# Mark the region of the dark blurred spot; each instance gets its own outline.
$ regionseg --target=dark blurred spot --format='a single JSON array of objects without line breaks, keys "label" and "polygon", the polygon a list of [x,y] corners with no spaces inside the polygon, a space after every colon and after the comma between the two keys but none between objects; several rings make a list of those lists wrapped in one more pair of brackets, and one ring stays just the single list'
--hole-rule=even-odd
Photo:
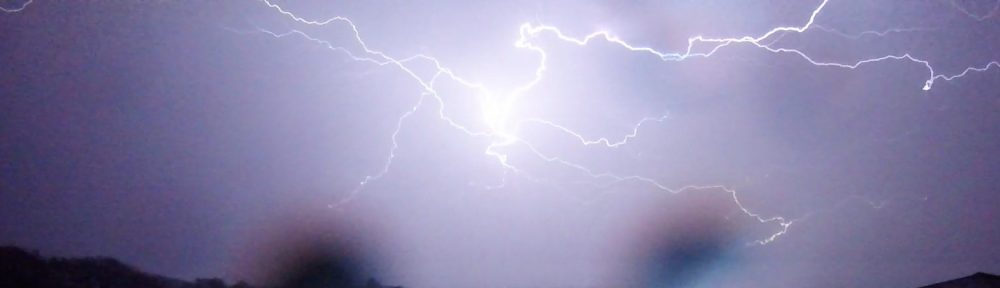
[{"label": "dark blurred spot", "polygon": [[288,262],[282,263],[283,267],[279,267],[277,278],[280,287],[300,287],[304,288],[311,287],[361,287],[365,280],[363,262],[358,255],[352,255],[352,251],[343,251],[336,247],[323,247],[317,243],[310,247],[300,247],[291,257]]},{"label": "dark blurred spot", "polygon": [[253,273],[262,276],[267,287],[290,288],[378,288],[385,287],[376,279],[378,258],[374,256],[377,242],[373,235],[364,232],[366,226],[359,222],[335,221],[311,221],[293,221],[289,224],[269,233],[266,237],[269,241],[254,249],[258,255]]},{"label": "dark blurred spot", "polygon": [[631,249],[634,277],[630,282],[640,287],[700,287],[715,274],[733,267],[738,249],[743,246],[736,236],[737,225],[728,218],[734,211],[726,193],[704,193],[699,195],[679,195],[683,201],[654,205],[650,213],[644,214],[643,219],[634,232],[635,241]]},{"label": "dark blurred spot", "polygon": [[718,235],[712,235],[696,234],[677,239],[658,247],[651,251],[646,264],[646,281],[649,287],[685,287],[693,284],[711,270],[726,261],[728,245],[725,238]]}]

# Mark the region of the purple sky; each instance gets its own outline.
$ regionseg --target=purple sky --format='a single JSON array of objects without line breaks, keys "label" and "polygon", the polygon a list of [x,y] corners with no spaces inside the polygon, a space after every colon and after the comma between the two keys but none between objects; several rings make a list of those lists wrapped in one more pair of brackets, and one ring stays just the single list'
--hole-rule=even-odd
[{"label": "purple sky", "polygon": [[[3,1],[0,16],[0,244],[20,245],[58,256],[108,255],[152,272],[181,278],[214,277],[260,281],[281,244],[304,236],[356,241],[382,281],[414,287],[606,287],[611,285],[701,287],[913,287],[980,271],[1000,274],[1000,95],[1000,42],[1000,5],[987,1],[885,1],[831,0],[808,22],[823,1],[475,1],[274,2],[242,1],[34,1]],[[311,26],[337,15],[351,20]],[[684,53],[695,36],[718,40],[697,41]],[[656,53],[690,55],[682,59]]]}]

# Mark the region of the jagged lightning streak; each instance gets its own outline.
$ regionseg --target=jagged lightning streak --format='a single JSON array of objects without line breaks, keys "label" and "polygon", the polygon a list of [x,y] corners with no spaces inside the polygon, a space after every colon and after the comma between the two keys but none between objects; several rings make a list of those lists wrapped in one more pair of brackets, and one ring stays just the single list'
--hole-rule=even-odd
[{"label": "jagged lightning streak", "polygon": [[[689,185],[678,188],[672,188],[651,178],[637,175],[622,176],[607,172],[596,172],[591,169],[579,164],[556,157],[547,155],[543,153],[529,143],[523,142],[534,154],[548,162],[561,164],[581,171],[593,178],[605,178],[612,179],[614,183],[633,181],[647,184],[652,186],[659,190],[665,191],[674,194],[690,191],[701,190],[717,190],[722,191],[728,194],[732,197],[734,203],[742,213],[756,220],[761,223],[768,223],[775,222],[780,226],[780,230],[763,239],[755,240],[747,244],[764,245],[773,242],[779,237],[787,233],[790,226],[800,220],[796,219],[790,219],[780,216],[773,216],[769,217],[753,212],[745,206],[740,201],[736,190],[723,185],[716,184],[712,185]],[[607,145],[612,148],[615,143],[623,143],[627,140],[622,140]],[[606,143],[605,141],[587,141],[593,143]]]},{"label": "jagged lightning streak", "polygon": [[633,126],[631,133],[627,134],[620,140],[611,140],[605,137],[602,137],[595,140],[588,140],[582,135],[569,128],[543,119],[535,118],[527,119],[520,122],[522,123],[535,123],[552,127],[560,131],[570,135],[586,146],[597,145],[603,145],[609,148],[616,148],[628,143],[628,141],[638,136],[638,132],[640,127],[648,122],[663,122],[670,116],[664,115],[659,117],[644,117],[643,119]]},{"label": "jagged lightning streak", "polygon": [[935,30],[928,28],[891,28],[879,31],[873,30],[862,31],[855,34],[850,34],[836,29],[818,25],[814,25],[810,28],[830,33],[846,38],[858,40],[867,36],[878,37],[884,37],[890,34],[897,33],[923,32]]},{"label": "jagged lightning streak", "polygon": [[20,4],[20,6],[10,7],[11,8],[0,6],[0,11],[7,13],[15,13],[23,11],[23,10],[31,4],[34,0],[29,0]]},{"label": "jagged lightning streak", "polygon": [[[739,199],[735,190],[722,185],[691,185],[678,188],[671,188],[651,178],[637,175],[623,176],[608,172],[599,172],[576,163],[545,154],[529,142],[516,136],[517,128],[524,124],[538,124],[548,126],[572,136],[585,146],[598,145],[614,148],[627,144],[629,140],[637,137],[640,126],[649,122],[662,122],[667,116],[645,118],[633,126],[632,132],[619,140],[611,140],[605,137],[590,140],[566,126],[542,119],[525,119],[511,125],[510,111],[519,97],[542,80],[547,67],[547,51],[531,41],[543,34],[554,35],[557,39],[584,47],[598,38],[616,44],[630,51],[653,54],[663,61],[681,61],[696,57],[710,57],[722,48],[734,44],[749,44],[773,53],[796,55],[814,65],[854,69],[862,65],[889,60],[905,60],[920,64],[928,70],[929,76],[922,89],[929,90],[936,80],[953,80],[974,71],[985,71],[994,66],[1000,67],[1000,63],[992,61],[982,67],[969,67],[959,74],[947,75],[936,73],[929,62],[906,54],[885,56],[860,60],[853,63],[826,62],[816,61],[803,51],[789,48],[776,48],[772,46],[778,39],[789,33],[802,33],[812,28],[831,32],[831,29],[816,28],[815,19],[827,4],[828,0],[823,1],[812,11],[805,25],[774,28],[759,36],[746,36],[726,38],[714,38],[699,36],[688,38],[686,50],[679,52],[662,52],[650,47],[635,46],[606,31],[598,31],[582,37],[570,37],[555,26],[524,24],[519,29],[520,37],[515,43],[515,47],[536,52],[539,56],[539,63],[534,72],[534,78],[501,98],[484,86],[461,78],[445,67],[435,58],[420,54],[406,58],[398,59],[368,47],[360,35],[357,26],[349,19],[342,17],[334,17],[321,21],[310,20],[300,17],[269,0],[261,0],[269,7],[301,24],[323,26],[336,22],[346,24],[353,32],[354,39],[363,51],[363,56],[356,55],[350,50],[310,36],[299,30],[281,34],[259,29],[265,33],[278,38],[290,35],[297,35],[345,53],[354,60],[373,63],[382,66],[395,66],[417,81],[424,90],[419,101],[409,110],[398,118],[396,129],[392,133],[392,146],[386,161],[379,172],[365,177],[345,201],[350,200],[369,183],[386,175],[392,164],[398,144],[396,138],[403,126],[403,122],[423,105],[424,97],[432,96],[438,104],[438,116],[453,127],[471,136],[491,138],[492,142],[485,150],[486,155],[496,158],[500,164],[508,170],[521,173],[520,169],[510,164],[506,153],[498,152],[498,148],[514,145],[523,145],[541,159],[575,169],[594,179],[608,178],[615,182],[636,181],[645,183],[664,191],[676,193],[692,190],[720,190],[729,193],[742,212],[762,223],[776,222],[780,227],[779,231],[766,238],[753,242],[757,244],[768,244],[787,232],[790,226],[798,220],[781,217],[765,217],[746,208]],[[485,131],[474,131],[448,117],[444,112],[445,103],[435,89],[435,83],[440,76],[445,76],[475,91],[481,107],[483,119],[489,128]],[[423,79],[406,64],[417,60],[430,62],[438,69],[430,79]],[[865,32],[855,37],[860,37],[867,33],[879,36],[892,32],[903,32],[902,28],[883,32]],[[695,51],[695,45],[712,44],[707,51]]]},{"label": "jagged lightning streak", "polygon": [[[517,172],[521,171],[508,163],[506,154],[495,152],[495,148],[515,143],[515,137],[504,129],[503,119],[509,109],[496,109],[497,105],[483,104],[484,117],[490,127],[490,131],[474,131],[458,123],[444,113],[445,102],[438,94],[435,88],[435,83],[440,76],[445,75],[450,79],[478,92],[480,103],[493,103],[492,93],[480,84],[463,79],[454,74],[451,69],[441,65],[440,61],[432,57],[420,54],[402,59],[396,59],[380,51],[371,49],[361,37],[357,27],[350,19],[343,17],[334,17],[321,21],[308,20],[300,17],[268,0],[263,0],[265,4],[299,23],[316,26],[324,26],[335,22],[344,23],[352,30],[354,39],[363,51],[365,56],[360,56],[343,47],[337,46],[327,41],[313,37],[304,32],[297,30],[279,34],[265,29],[257,29],[276,38],[280,38],[291,35],[297,35],[322,45],[332,50],[343,52],[354,61],[367,62],[381,66],[390,65],[397,67],[419,83],[424,91],[423,97],[428,95],[434,98],[439,105],[438,116],[452,127],[474,137],[489,137],[494,140],[486,150],[486,155],[496,158],[505,168]],[[338,207],[354,198],[369,183],[382,177],[387,173],[392,164],[398,144],[395,139],[402,127],[403,121],[418,110],[423,102],[422,99],[408,111],[399,117],[396,128],[392,134],[392,145],[389,155],[378,173],[365,177],[348,196],[331,206]],[[430,79],[423,79],[406,64],[418,60],[430,61],[436,68],[435,75]],[[521,86],[520,91],[528,90],[529,86]],[[540,72],[536,73],[540,79]]]},{"label": "jagged lightning streak", "polygon": [[959,4],[954,0],[948,0],[951,6],[960,12],[973,19],[981,22],[991,18],[997,15],[998,11],[1000,11],[1000,1],[996,1],[990,11],[983,15],[977,15],[971,12],[966,8]]},{"label": "jagged lightning streak", "polygon": [[[787,33],[802,33],[813,27],[816,18],[830,0],[824,0],[812,12],[806,23],[801,26],[786,26],[774,28],[757,37],[747,36],[724,38],[713,38],[701,36],[692,37],[687,39],[687,48],[682,52],[662,52],[650,47],[635,46],[614,35],[607,31],[598,31],[579,38],[566,35],[558,28],[553,26],[524,24],[521,29],[523,34],[535,35],[545,32],[555,35],[558,39],[581,46],[585,46],[595,39],[600,38],[623,47],[631,51],[650,53],[665,61],[680,61],[695,57],[707,58],[713,55],[722,48],[731,44],[744,43],[753,45],[773,53],[790,54],[796,55],[815,66],[826,66],[850,69],[855,69],[862,65],[889,60],[906,60],[922,65],[928,70],[929,76],[922,89],[926,91],[931,89],[935,81],[940,80],[948,81],[962,77],[971,72],[982,72],[988,70],[994,66],[1000,68],[1000,62],[993,60],[982,66],[976,66],[968,67],[960,73],[952,75],[938,74],[934,69],[930,62],[913,56],[908,53],[896,55],[889,55],[861,60],[851,63],[817,61],[801,50],[789,48],[777,48],[761,43],[775,35]],[[711,48],[706,52],[697,52],[694,47],[699,44],[712,44]]]},{"label": "jagged lightning streak", "polygon": [[[568,36],[557,27],[545,25],[537,25],[525,24],[521,26],[521,37],[516,46],[538,51],[542,54],[544,63],[545,51],[529,43],[527,37],[534,37],[543,32],[551,33],[558,39],[581,46],[585,46],[599,38],[618,45],[634,52],[642,52],[652,54],[665,61],[680,61],[695,57],[709,57],[724,47],[736,43],[747,43],[774,53],[789,53],[797,55],[816,66],[830,66],[849,69],[854,69],[862,65],[887,60],[908,60],[925,66],[931,76],[924,82],[923,90],[930,90],[935,81],[941,79],[948,81],[962,77],[972,71],[983,72],[994,66],[1000,67],[1000,63],[992,61],[981,67],[969,67],[960,73],[953,75],[937,74],[929,62],[912,56],[908,53],[900,55],[891,55],[861,60],[854,63],[821,62],[815,60],[804,52],[796,49],[782,48],[775,48],[763,43],[770,38],[778,38],[790,33],[802,33],[815,26],[815,19],[830,1],[824,0],[813,10],[805,24],[800,26],[777,27],[757,37],[747,36],[728,38],[711,38],[700,36],[689,38],[686,51],[680,52],[662,52],[650,47],[635,46],[606,31],[598,31],[579,38]],[[781,230],[767,238],[754,242],[758,244],[766,244],[772,242],[785,233],[796,220],[789,220],[782,217],[774,217],[766,218],[750,211],[740,202],[735,190],[720,185],[698,186],[687,186],[677,189],[672,189],[650,178],[639,176],[620,176],[609,173],[595,173],[586,167],[555,157],[549,157],[529,145],[535,154],[550,162],[555,162],[578,169],[595,178],[607,177],[620,181],[634,180],[647,183],[665,191],[676,193],[691,189],[721,189],[731,194],[735,203],[745,213],[763,223],[776,221],[781,225]],[[606,138],[590,140],[564,126],[544,120],[531,119],[524,121],[544,124],[571,135],[585,145],[603,144],[611,149],[626,144],[628,140],[637,136],[638,127],[652,118],[646,118],[634,126],[633,132],[621,140],[613,143]],[[865,31],[858,35],[851,35],[834,30],[820,28],[825,31],[856,39],[869,34],[881,37],[889,33],[912,32],[925,29],[905,29],[899,28],[882,31]],[[704,43],[715,44],[706,52],[696,52],[694,46]]]}]

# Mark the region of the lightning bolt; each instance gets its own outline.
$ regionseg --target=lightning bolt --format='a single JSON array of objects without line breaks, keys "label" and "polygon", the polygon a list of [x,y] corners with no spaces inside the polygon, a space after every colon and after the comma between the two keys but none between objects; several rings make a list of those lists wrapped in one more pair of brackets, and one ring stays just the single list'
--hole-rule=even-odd
[{"label": "lightning bolt", "polygon": [[[864,65],[887,61],[910,61],[928,70],[928,77],[923,84],[922,90],[930,90],[936,81],[950,81],[964,76],[971,72],[981,72],[995,67],[1000,68],[1000,63],[993,61],[981,66],[968,67],[960,73],[949,75],[937,73],[929,61],[905,53],[858,60],[851,62],[830,62],[818,61],[799,49],[773,47],[777,40],[789,34],[801,34],[813,29],[855,39],[868,35],[883,36],[889,33],[913,32],[918,29],[890,29],[882,31],[867,31],[854,35],[816,25],[815,21],[830,0],[824,0],[810,13],[806,22],[800,26],[777,27],[757,36],[743,36],[722,38],[698,36],[687,38],[687,47],[682,51],[666,52],[650,47],[634,45],[608,31],[598,31],[579,37],[568,35],[555,26],[527,23],[519,27],[519,37],[514,43],[515,48],[531,51],[538,55],[538,64],[534,70],[532,79],[502,95],[479,83],[462,78],[434,57],[420,54],[404,58],[397,58],[369,47],[362,37],[357,25],[350,19],[338,16],[322,20],[312,20],[300,17],[270,0],[261,0],[265,5],[297,23],[312,26],[324,26],[336,23],[346,26],[353,34],[353,44],[360,48],[358,52],[315,37],[295,28],[282,34],[258,27],[259,32],[277,38],[296,36],[344,54],[352,60],[396,68],[414,80],[421,88],[419,100],[399,117],[391,137],[392,144],[384,163],[376,173],[364,177],[350,194],[331,207],[339,207],[354,198],[370,183],[382,178],[389,173],[399,145],[397,138],[407,119],[433,99],[437,107],[438,117],[452,127],[472,137],[482,137],[490,140],[483,154],[496,159],[504,169],[503,183],[486,188],[502,188],[509,172],[536,180],[527,173],[509,162],[508,155],[500,149],[517,145],[525,147],[540,160],[573,169],[594,180],[608,180],[612,183],[637,182],[646,184],[653,188],[674,194],[691,191],[719,191],[730,195],[733,202],[744,215],[764,224],[776,225],[777,232],[749,244],[762,245],[772,243],[788,232],[791,226],[809,216],[792,219],[780,216],[766,216],[748,209],[741,201],[736,190],[722,184],[694,185],[673,188],[649,177],[638,175],[623,175],[593,169],[571,161],[547,154],[528,141],[517,136],[523,125],[541,125],[570,136],[584,146],[595,146],[613,149],[626,145],[638,136],[642,126],[662,122],[668,119],[667,115],[644,118],[633,125],[630,133],[615,139],[604,137],[589,139],[567,126],[543,119],[511,119],[512,108],[522,95],[541,82],[547,69],[548,52],[531,41],[544,36],[580,46],[586,46],[598,40],[614,44],[628,51],[648,54],[663,61],[677,62],[695,58],[708,58],[729,45],[750,45],[775,54],[795,56],[815,66],[854,69]],[[474,130],[445,114],[446,103],[439,94],[436,85],[442,78],[453,81],[469,89],[479,102],[486,129]],[[436,70],[431,77],[422,76],[409,66],[416,61],[431,63]],[[956,4],[952,2],[960,11],[979,19]],[[872,206],[879,209],[884,203],[868,202]],[[988,17],[997,12],[995,7]]]},{"label": "lightning bolt", "polygon": [[[762,42],[776,35],[780,35],[784,33],[803,33],[814,26],[815,19],[830,0],[825,0],[813,10],[807,22],[801,26],[788,26],[774,28],[759,36],[747,36],[723,38],[715,38],[700,36],[688,38],[686,51],[680,52],[662,52],[650,47],[632,45],[607,31],[598,31],[579,38],[569,36],[565,34],[558,28],[553,26],[524,24],[521,29],[523,38],[526,30],[531,36],[544,32],[552,33],[560,40],[586,47],[594,39],[600,38],[634,52],[641,52],[651,54],[665,61],[681,61],[695,57],[706,58],[713,55],[722,48],[734,44],[749,44],[773,53],[784,54],[792,54],[801,58],[811,64],[817,66],[835,67],[853,70],[863,65],[890,60],[904,60],[922,65],[928,70],[929,76],[922,89],[926,91],[931,89],[935,81],[940,80],[950,81],[964,76],[970,72],[983,72],[994,67],[1000,68],[1000,62],[993,60],[981,66],[968,67],[960,73],[952,75],[937,74],[930,62],[913,56],[908,53],[864,59],[853,62],[827,62],[815,60],[806,53],[798,49],[786,48],[776,48]],[[699,53],[694,47],[699,44],[710,44],[711,48]],[[876,32],[869,33],[884,34]]]},{"label": "lightning bolt", "polygon": [[820,31],[828,32],[845,38],[856,40],[869,36],[874,37],[884,37],[890,34],[900,33],[923,32],[934,30],[929,28],[891,28],[879,31],[871,30],[862,31],[855,34],[849,34],[839,30],[819,25],[814,25],[810,28]]},{"label": "lightning bolt", "polygon": [[15,13],[23,11],[26,7],[30,5],[34,0],[28,0],[28,1],[21,3],[21,5],[17,7],[8,8],[6,7],[0,6],[0,11],[7,13]]},{"label": "lightning bolt", "polygon": [[997,12],[1000,11],[1000,1],[996,1],[993,6],[991,10],[985,14],[980,16],[973,13],[964,7],[960,5],[954,0],[949,0],[948,3],[960,12],[973,19],[981,22],[996,16]]}]

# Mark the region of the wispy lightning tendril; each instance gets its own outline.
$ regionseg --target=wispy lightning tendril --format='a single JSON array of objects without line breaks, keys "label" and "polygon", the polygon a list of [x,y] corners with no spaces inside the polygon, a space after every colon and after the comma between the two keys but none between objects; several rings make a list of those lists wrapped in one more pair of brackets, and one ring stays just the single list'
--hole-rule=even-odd
[{"label": "wispy lightning tendril", "polygon": [[966,8],[959,4],[954,0],[947,0],[956,10],[977,21],[984,21],[993,17],[997,15],[1000,10],[1000,1],[996,1],[993,6],[991,10],[986,13],[982,15],[978,15],[970,11]]},{"label": "wispy lightning tendril", "polygon": [[35,0],[28,0],[20,4],[20,6],[12,7],[6,7],[0,6],[0,11],[7,13],[15,13],[23,11],[23,10],[31,4]]}]

